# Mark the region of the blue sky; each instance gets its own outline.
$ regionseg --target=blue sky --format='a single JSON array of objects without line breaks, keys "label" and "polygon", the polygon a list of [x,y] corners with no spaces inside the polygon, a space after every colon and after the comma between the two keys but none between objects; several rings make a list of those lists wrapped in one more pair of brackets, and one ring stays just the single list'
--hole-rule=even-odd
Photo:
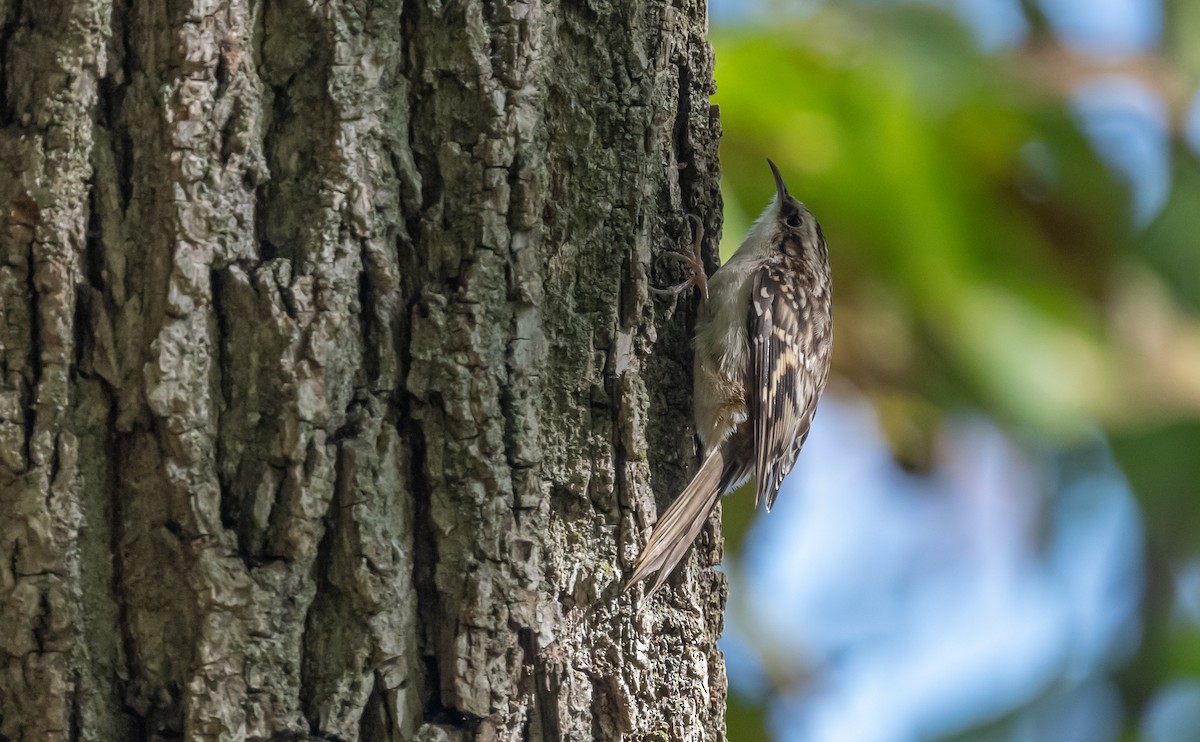
[{"label": "blue sky", "polygon": [[824,399],[812,435],[772,514],[758,518],[745,540],[744,564],[732,570],[727,651],[731,683],[752,693],[773,681],[783,691],[769,706],[776,740],[892,742],[941,738],[1035,701],[1053,687],[1071,691],[1073,702],[1042,711],[1039,726],[1078,729],[1086,721],[1089,742],[1115,739],[1121,717],[1097,730],[1115,695],[1104,672],[1130,656],[1138,644],[1142,562],[1140,514],[1128,487],[1099,438],[1068,456],[1030,460],[984,417],[961,418],[944,430],[934,471],[928,476],[909,475],[893,462],[869,404],[846,389]]}]

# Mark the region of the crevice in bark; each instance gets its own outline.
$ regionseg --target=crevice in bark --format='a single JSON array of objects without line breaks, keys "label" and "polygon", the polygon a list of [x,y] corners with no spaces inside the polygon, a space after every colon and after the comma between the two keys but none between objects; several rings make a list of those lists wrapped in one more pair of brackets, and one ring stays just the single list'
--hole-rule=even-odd
[{"label": "crevice in bark", "polygon": [[129,35],[131,27],[129,23],[131,0],[113,0],[109,21],[110,25],[108,69],[103,71],[98,81],[98,95],[96,108],[97,124],[107,132],[117,170],[115,174],[114,183],[119,200],[119,208],[122,214],[128,209],[132,198],[134,178],[134,145],[126,123],[125,106],[134,72]]},{"label": "crevice in bark", "polygon": [[321,185],[331,180],[330,153],[338,151],[338,131],[334,119],[337,104],[330,96],[330,71],[334,54],[331,30],[323,22],[326,14],[304,2],[274,0],[262,9],[263,28],[261,48],[263,81],[270,91],[269,112],[265,126],[263,152],[272,176],[258,193],[257,225],[264,260],[283,258],[293,263],[294,277],[310,272],[309,253],[320,248],[308,243],[319,229],[313,221],[328,213],[328,205],[322,202]]},{"label": "crevice in bark", "polygon": [[[94,183],[88,190],[87,219],[82,264],[85,283],[77,288],[81,291],[88,287],[104,292],[105,284],[103,275],[104,261],[104,247],[102,239],[102,229],[100,208],[97,202],[97,189]],[[88,324],[82,317],[77,317],[75,331],[79,332]],[[80,359],[76,358],[76,366],[80,365]],[[77,338],[77,352],[80,344]]]},{"label": "crevice in bark", "polygon": [[685,62],[676,66],[678,73],[678,100],[674,125],[675,157],[678,168],[681,202],[685,209],[693,209],[696,202],[695,195],[692,191],[692,180],[696,177],[695,168],[695,155],[690,133],[691,129],[690,121],[692,110],[692,71]]},{"label": "crevice in bark", "polygon": [[539,659],[535,634],[531,629],[523,628],[518,631],[518,639],[524,655],[526,682],[522,684],[524,694],[529,697],[532,705],[524,736],[529,742],[553,741],[562,739],[561,729],[558,717],[559,697],[559,684],[552,665]]},{"label": "crevice in bark", "polygon": [[[118,205],[122,214],[128,207],[132,196],[134,163],[133,158],[133,145],[127,130],[123,123],[123,107],[128,88],[126,84],[118,84],[111,75],[98,80],[99,93],[96,126],[106,134],[97,144],[102,146],[106,141],[113,154],[113,161],[116,166],[116,172],[111,174],[94,171],[93,179],[102,177],[110,180],[119,199]],[[92,280],[93,285],[100,286],[99,281]],[[95,198],[93,186],[91,197]],[[93,212],[97,208],[93,204]]]},{"label": "crevice in bark", "polygon": [[81,739],[81,731],[83,727],[82,718],[82,709],[84,693],[81,675],[78,671],[73,671],[70,675],[71,680],[70,687],[70,694],[71,700],[68,706],[68,739],[72,742]]},{"label": "crevice in bark", "polygon": [[11,104],[12,97],[10,93],[9,85],[8,52],[11,48],[11,40],[19,23],[23,8],[23,0],[11,0],[7,22],[0,26],[0,49],[5,53],[0,53],[0,126],[7,127],[14,122],[14,113]]},{"label": "crevice in bark", "polygon": [[[229,346],[231,329],[229,325],[225,282],[228,278],[229,267],[218,270],[210,270],[210,291],[211,325],[213,332],[212,346],[216,356],[213,365],[214,382],[211,386],[219,397],[215,400],[217,438],[219,442],[227,441],[229,434],[226,429],[229,423],[229,415],[225,413],[234,405],[233,392],[233,375],[230,371],[232,360]],[[237,528],[240,506],[234,494],[232,481],[226,467],[221,465],[226,455],[218,447],[216,476],[219,492],[219,516],[222,527],[232,530]]]},{"label": "crevice in bark", "polygon": [[373,688],[364,706],[359,727],[359,742],[388,742],[393,739],[394,731],[396,727],[395,720],[391,718],[385,696],[382,690],[383,680],[379,673],[375,673]]},{"label": "crevice in bark", "polygon": [[[83,678],[79,672],[74,675],[76,694],[70,709],[71,739],[79,739],[85,723],[97,720],[96,706],[103,708],[110,730],[131,731],[145,721],[127,702],[128,682],[138,674],[133,664],[137,655],[125,585],[124,508],[120,477],[123,435],[118,431],[120,367],[111,324],[112,277],[106,275],[106,232],[123,233],[122,224],[107,224],[106,219],[119,221],[122,215],[104,207],[105,194],[121,197],[130,174],[115,173],[109,155],[98,148],[113,146],[112,131],[105,129],[109,136],[97,136],[92,155],[92,181],[87,194],[86,227],[82,259],[82,281],[77,284],[74,325],[75,353],[71,370],[74,380],[90,379],[86,403],[77,390],[73,403],[81,448],[89,443],[98,460],[87,460],[81,449],[81,477],[88,481],[82,502],[88,526],[80,536],[80,591],[84,641],[103,635],[103,643],[89,648],[90,659],[100,666],[88,668],[88,689],[82,688]],[[122,98],[125,90],[106,77],[99,81],[102,86],[98,114],[110,128],[120,124],[120,104],[105,101],[105,95]],[[85,703],[92,705],[92,712],[83,717]],[[118,202],[122,213],[127,203]]]},{"label": "crevice in bark", "polygon": [[[77,377],[93,379],[84,389],[91,398],[86,404],[103,407],[103,414],[76,421],[78,425],[92,432],[95,449],[103,458],[87,463],[83,474],[90,482],[81,502],[88,526],[80,536],[79,582],[80,588],[81,634],[90,642],[89,657],[98,665],[73,673],[74,693],[70,709],[71,739],[81,739],[80,731],[96,732],[85,725],[101,716],[112,725],[110,729],[128,730],[137,716],[124,703],[125,684],[122,678],[133,677],[129,664],[134,650],[122,588],[124,562],[120,548],[121,532],[115,529],[120,520],[116,465],[119,449],[116,427],[116,391],[101,375],[83,373],[76,361]],[[91,709],[84,721],[84,705]],[[92,305],[101,300],[93,294]],[[88,326],[81,317],[77,323]]]},{"label": "crevice in bark", "polygon": [[384,308],[376,303],[377,293],[371,276],[370,257],[364,248],[361,252],[363,265],[358,274],[358,292],[360,336],[363,340],[361,357],[363,365],[362,374],[362,383],[367,389],[374,390],[380,375],[380,364],[379,353],[384,346],[379,320],[376,313]]},{"label": "crevice in bark", "polygon": [[[222,168],[227,168],[234,153],[238,130],[241,123],[236,110],[227,116],[220,129],[218,140],[219,150],[217,154],[217,158]],[[228,63],[222,55],[219,60],[217,75],[219,80],[218,87],[223,88],[227,85],[227,81],[220,78],[228,78]],[[253,190],[253,184],[255,179],[253,167],[243,170],[242,183],[248,190]],[[224,94],[222,89],[213,94],[218,97]]]},{"label": "crevice in bark", "polygon": [[326,516],[324,533],[317,546],[317,553],[314,559],[312,569],[316,586],[314,595],[307,608],[302,635],[299,640],[301,655],[299,687],[300,711],[303,715],[311,734],[318,739],[327,738],[320,728],[320,723],[316,683],[318,678],[317,654],[320,650],[315,644],[319,631],[315,621],[323,600],[335,590],[329,578],[329,572],[332,562],[332,552],[338,533],[336,520],[339,516],[337,493],[341,478],[340,452],[334,452],[334,499]]},{"label": "crevice in bark", "polygon": [[[499,393],[499,407],[504,423],[503,433],[504,437],[505,461],[513,471],[530,468],[530,464],[520,461],[518,450],[520,433],[518,428],[521,424],[520,414],[514,388],[514,381],[519,374],[514,365],[515,344],[525,339],[519,337],[516,313],[519,309],[514,306],[504,352],[505,364],[505,382],[501,387]],[[511,261],[504,264],[504,282],[510,301],[514,299],[514,292]],[[514,499],[513,506],[517,504]]]},{"label": "crevice in bark", "polygon": [[73,336],[74,357],[71,366],[72,376],[90,378],[94,376],[93,358],[97,352],[95,330],[104,309],[98,305],[103,301],[102,286],[102,246],[99,236],[99,212],[95,202],[96,192],[94,187],[88,190],[87,224],[81,263],[83,281],[75,286],[75,310],[71,328]]},{"label": "crevice in bark", "polygon": [[[631,497],[626,470],[628,463],[628,452],[622,439],[621,424],[621,391],[616,388],[620,384],[614,377],[607,380],[613,402],[611,406],[612,414],[611,440],[613,453],[614,481],[617,500],[614,505],[618,510],[623,503],[630,503]],[[595,507],[595,498],[591,498]]]},{"label": "crevice in bark", "polygon": [[425,453],[424,438],[419,426],[413,424],[408,414],[401,416],[400,432],[408,443],[410,454],[409,481],[413,498],[413,585],[417,601],[417,625],[422,628],[418,643],[423,671],[422,716],[425,723],[434,723],[445,716],[447,711],[442,698],[442,686],[438,655],[438,646],[442,623],[441,595],[436,586],[437,548],[435,536],[436,528],[431,512],[432,491],[425,473]]},{"label": "crevice in bark", "polygon": [[[210,304],[214,333],[212,345],[217,354],[214,365],[217,377],[215,386],[220,396],[219,403],[226,408],[232,404],[232,376],[228,371],[232,362],[229,345],[230,334],[231,330],[227,313],[226,288],[225,284],[228,274],[228,268],[210,271]],[[218,437],[223,437],[220,426],[218,419]]]},{"label": "crevice in bark", "polygon": [[[284,133],[291,122],[288,113],[288,88],[283,86],[270,86],[271,93],[269,113],[267,117],[267,130],[264,135],[264,152],[272,178],[256,187],[255,229],[260,252],[260,260],[264,263],[278,259],[285,259],[294,264],[296,260],[296,246],[273,240],[271,220],[276,218],[278,211],[291,205],[287,196],[281,192],[290,184],[283,176],[284,169],[276,150],[281,146],[277,143],[284,138]],[[290,86],[294,81],[294,76],[290,76],[286,84]],[[303,206],[306,210],[312,208],[312,204]],[[295,204],[292,208],[300,208],[300,204]]]},{"label": "crevice in bark", "polygon": [[[46,652],[46,638],[47,634],[50,630],[49,623],[49,618],[50,608],[46,591],[42,589],[38,596],[38,608],[35,621],[32,626],[32,634],[36,648],[36,653],[43,654]],[[35,575],[21,575],[25,577],[31,577]]]},{"label": "crevice in bark", "polygon": [[28,378],[23,380],[21,390],[24,431],[24,459],[26,467],[34,466],[34,438],[36,426],[38,389],[42,375],[42,341],[41,320],[39,310],[39,294],[36,284],[36,257],[35,242],[31,239],[27,247],[26,257],[27,263],[26,287],[27,309],[29,324],[29,352],[27,358]]},{"label": "crevice in bark", "polygon": [[[276,259],[279,251],[268,237],[267,215],[273,177],[262,179],[251,175],[252,171],[247,171],[243,176],[243,185],[252,190],[255,206],[252,226],[253,232],[253,242],[257,250],[257,256],[260,264]],[[261,111],[263,151],[268,171],[273,174],[275,169],[275,164],[271,162],[270,145],[275,136],[275,130],[278,124],[277,108],[280,92],[263,80],[264,99]],[[246,178],[252,178],[254,183],[248,183]],[[266,15],[265,2],[262,15]],[[262,57],[262,52],[260,47],[258,56]],[[260,63],[265,67],[265,60]]]},{"label": "crevice in bark", "polygon": [[421,176],[422,194],[421,212],[427,211],[439,203],[443,196],[444,186],[440,171],[434,164],[426,165],[426,158],[414,154],[414,162]]},{"label": "crevice in bark", "polygon": [[[140,711],[129,705],[128,690],[124,687],[139,675],[135,664],[137,655],[137,640],[134,634],[131,612],[125,587],[126,572],[125,553],[123,548],[125,516],[123,498],[119,496],[120,476],[115,466],[109,466],[108,472],[107,490],[117,495],[110,499],[108,530],[112,562],[112,597],[117,613],[117,625],[120,632],[120,644],[122,651],[119,659],[123,664],[116,674],[124,680],[118,682],[117,695],[125,700],[126,713],[141,727],[139,738],[145,739],[145,725],[144,710]],[[109,452],[109,462],[123,461],[122,436],[115,434],[117,414],[116,404],[109,406],[109,435],[106,442]]]}]

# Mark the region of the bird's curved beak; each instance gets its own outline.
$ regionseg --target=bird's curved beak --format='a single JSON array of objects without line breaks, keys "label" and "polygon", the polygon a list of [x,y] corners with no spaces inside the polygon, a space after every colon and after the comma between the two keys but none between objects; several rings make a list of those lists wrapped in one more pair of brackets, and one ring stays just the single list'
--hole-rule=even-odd
[{"label": "bird's curved beak", "polygon": [[767,161],[772,171],[778,196],[778,203],[781,204],[786,200],[788,193],[786,185],[779,170],[773,161],[768,158]]}]

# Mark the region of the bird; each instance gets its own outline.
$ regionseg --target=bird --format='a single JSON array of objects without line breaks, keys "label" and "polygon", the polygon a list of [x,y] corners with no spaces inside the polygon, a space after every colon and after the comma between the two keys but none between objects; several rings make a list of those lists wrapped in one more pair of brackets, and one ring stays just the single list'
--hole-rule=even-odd
[{"label": "bird", "polygon": [[692,255],[684,258],[693,268],[692,278],[673,291],[698,286],[703,294],[695,328],[693,374],[694,421],[701,444],[701,464],[691,481],[657,521],[625,586],[626,591],[645,578],[654,577],[644,599],[658,591],[689,549],[721,495],[755,476],[755,508],[762,502],[770,512],[784,478],[789,474],[807,437],[828,374],[832,350],[831,277],[827,244],[821,227],[805,205],[790,195],[779,169],[769,158],[776,194],[749,231],[734,255],[708,278],[699,259],[700,221]]}]

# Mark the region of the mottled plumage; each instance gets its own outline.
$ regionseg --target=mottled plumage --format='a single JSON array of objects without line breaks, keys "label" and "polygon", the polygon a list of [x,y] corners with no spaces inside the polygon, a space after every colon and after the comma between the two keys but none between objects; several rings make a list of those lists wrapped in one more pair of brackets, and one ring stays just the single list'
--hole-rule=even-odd
[{"label": "mottled plumage", "polygon": [[778,191],[733,257],[706,281],[708,295],[700,308],[695,339],[694,394],[696,426],[704,446],[702,465],[687,487],[658,520],[627,585],[655,574],[649,595],[658,589],[684,556],[720,496],[753,473],[756,480],[756,503],[764,501],[769,511],[806,438],[828,373],[832,339],[830,275],[827,250],[822,230],[805,207],[790,196],[776,167],[769,161]]}]

